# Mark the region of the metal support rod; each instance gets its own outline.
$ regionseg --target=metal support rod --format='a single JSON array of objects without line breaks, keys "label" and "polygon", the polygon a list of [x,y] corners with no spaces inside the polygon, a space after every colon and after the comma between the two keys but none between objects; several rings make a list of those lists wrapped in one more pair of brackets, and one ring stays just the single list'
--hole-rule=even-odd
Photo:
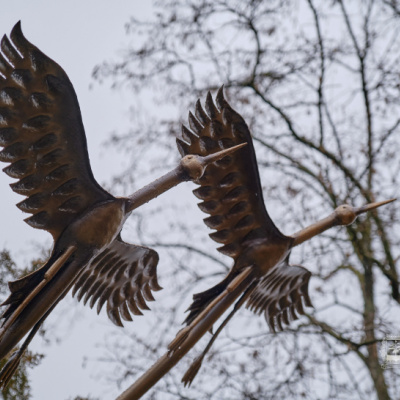
[{"label": "metal support rod", "polygon": [[233,291],[227,293],[223,293],[219,296],[220,300],[189,332],[186,338],[176,350],[167,352],[131,386],[116,399],[118,400],[137,400],[147,392],[151,388],[171,369],[178,363],[201,338],[204,334],[208,332],[215,322],[232,304],[244,291],[253,279],[251,272],[248,266],[238,277],[242,278],[241,282],[237,285]]}]

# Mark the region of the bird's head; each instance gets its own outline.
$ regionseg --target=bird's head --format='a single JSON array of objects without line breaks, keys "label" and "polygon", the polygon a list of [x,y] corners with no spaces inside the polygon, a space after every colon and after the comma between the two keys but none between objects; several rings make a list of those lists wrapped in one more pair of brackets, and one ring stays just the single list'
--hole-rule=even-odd
[{"label": "bird's head", "polygon": [[335,213],[336,217],[338,220],[340,225],[349,225],[354,222],[357,217],[357,215],[355,211],[356,209],[350,205],[344,204],[345,205],[341,205],[335,209]]},{"label": "bird's head", "polygon": [[340,225],[349,225],[354,222],[357,217],[361,214],[374,209],[394,201],[395,199],[391,199],[385,201],[373,203],[368,204],[364,206],[356,208],[346,204],[340,206],[335,209],[335,215]]},{"label": "bird's head", "polygon": [[230,155],[241,148],[247,145],[247,143],[244,143],[237,145],[206,156],[201,156],[193,154],[189,154],[182,158],[180,164],[183,169],[188,176],[190,180],[196,180],[200,179],[203,175],[205,170],[208,165]]}]

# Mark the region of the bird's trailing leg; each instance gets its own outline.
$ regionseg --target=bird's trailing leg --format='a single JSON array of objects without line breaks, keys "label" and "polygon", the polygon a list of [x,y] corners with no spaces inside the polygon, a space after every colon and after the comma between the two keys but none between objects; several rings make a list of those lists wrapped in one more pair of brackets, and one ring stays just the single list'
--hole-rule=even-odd
[{"label": "bird's trailing leg", "polygon": [[202,156],[191,154],[182,158],[179,165],[174,169],[131,195],[128,199],[126,208],[126,212],[129,212],[152,200],[173,187],[185,181],[196,181],[202,177],[208,165],[220,160],[247,145],[243,143],[207,156]]},{"label": "bird's trailing leg", "polygon": [[192,363],[182,378],[182,382],[184,383],[184,386],[190,386],[197,374],[202,364],[203,359],[208,352],[220,333],[227,324],[240,308],[248,298],[256,286],[256,282],[252,282],[254,283],[250,286],[236,303],[233,310],[230,313],[221,324],[213,335],[209,342],[201,354]]},{"label": "bird's trailing leg", "polygon": [[[174,351],[169,350],[146,372],[132,385],[123,393],[119,396],[117,400],[134,400],[138,399],[142,396],[152,387],[169,371],[177,364],[204,335],[230,306],[235,302],[240,295],[244,293],[254,280],[255,276],[253,267],[251,266],[243,270],[237,277],[236,283],[218,297],[220,299],[210,310],[209,307],[200,314],[202,316],[199,320],[195,319],[190,326],[191,328]],[[194,326],[191,325],[196,322]]]},{"label": "bird's trailing leg", "polygon": [[43,280],[32,290],[15,310],[5,321],[1,328],[0,335],[0,339],[2,338],[9,327],[14,323],[17,318],[26,307],[32,300],[45,286],[55,275],[59,271],[76,249],[76,246],[69,246],[49,268],[44,275]]},{"label": "bird's trailing leg", "polygon": [[210,303],[190,324],[184,328],[180,330],[172,342],[168,345],[168,349],[172,352],[178,349],[185,340],[190,332],[196,325],[200,323],[209,312],[219,303],[226,297],[231,293],[236,290],[239,285],[249,276],[252,271],[252,267],[247,267],[237,276],[236,276],[223,292]]},{"label": "bird's trailing leg", "polygon": [[30,332],[28,336],[24,342],[21,347],[12,354],[0,372],[0,388],[5,389],[15,372],[18,367],[22,357],[26,350],[28,346],[37,332],[40,328],[44,321],[53,310],[58,303],[57,301],[45,314],[34,326]]}]

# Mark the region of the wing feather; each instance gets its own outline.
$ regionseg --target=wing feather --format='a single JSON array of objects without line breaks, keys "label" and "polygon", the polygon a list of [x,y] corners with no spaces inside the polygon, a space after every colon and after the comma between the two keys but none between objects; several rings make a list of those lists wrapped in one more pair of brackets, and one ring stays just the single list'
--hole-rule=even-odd
[{"label": "wing feather", "polygon": [[273,332],[277,330],[283,330],[283,324],[289,324],[291,320],[299,319],[297,315],[304,315],[303,302],[307,306],[312,306],[308,293],[308,284],[311,276],[311,272],[301,266],[293,265],[288,265],[285,261],[274,268],[261,278],[258,284],[250,296],[246,307],[257,314],[264,313],[265,318]]},{"label": "wing feather", "polygon": [[111,321],[117,325],[122,326],[121,318],[127,321],[131,320],[130,312],[135,315],[142,315],[141,310],[149,309],[145,301],[154,301],[151,291],[156,291],[161,289],[158,283],[156,270],[158,261],[158,254],[153,250],[145,247],[127,244],[119,237],[104,251],[87,266],[74,286],[73,293],[79,301],[83,299],[85,305],[88,301],[91,308],[97,303],[97,313],[101,311],[103,306],[107,301],[107,314]]},{"label": "wing feather", "polygon": [[94,203],[109,200],[113,197],[101,188],[94,179],[89,162],[86,139],[79,106],[74,89],[66,74],[61,67],[28,41],[22,33],[20,23],[17,23],[10,34],[11,41],[4,35],[0,45],[0,145],[4,147],[0,154],[0,161],[11,163],[3,171],[10,176],[19,180],[11,185],[12,191],[28,197],[17,205],[22,211],[33,214],[26,222],[31,226],[49,231],[56,240],[60,234],[78,215]]},{"label": "wing feather", "polygon": [[239,151],[207,167],[204,175],[196,183],[201,186],[193,191],[195,196],[203,201],[197,205],[201,210],[211,216],[204,219],[205,225],[217,231],[210,234],[211,238],[217,242],[223,244],[218,250],[236,260],[242,251],[247,240],[265,238],[270,239],[285,238],[274,224],[265,209],[256,158],[250,132],[243,118],[233,110],[224,98],[222,87],[217,95],[215,104],[209,92],[205,104],[206,112],[201,105],[199,100],[195,105],[195,116],[189,112],[189,128],[182,126],[182,137],[177,139],[177,146],[182,156],[189,154],[207,155],[243,143],[248,144]]}]

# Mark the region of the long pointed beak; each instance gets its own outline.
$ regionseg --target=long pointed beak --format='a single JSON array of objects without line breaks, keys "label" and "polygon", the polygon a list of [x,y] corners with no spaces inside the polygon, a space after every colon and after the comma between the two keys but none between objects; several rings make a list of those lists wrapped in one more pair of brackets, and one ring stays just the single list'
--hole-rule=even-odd
[{"label": "long pointed beak", "polygon": [[395,198],[393,199],[387,200],[379,202],[371,203],[361,207],[357,208],[354,209],[354,213],[355,212],[357,216],[368,211],[375,209],[386,204],[388,204],[398,199]]},{"label": "long pointed beak", "polygon": [[241,148],[247,145],[247,143],[242,143],[240,144],[220,151],[204,157],[202,157],[202,162],[204,166],[206,166],[216,161],[220,160],[226,156],[231,154],[235,152]]}]

